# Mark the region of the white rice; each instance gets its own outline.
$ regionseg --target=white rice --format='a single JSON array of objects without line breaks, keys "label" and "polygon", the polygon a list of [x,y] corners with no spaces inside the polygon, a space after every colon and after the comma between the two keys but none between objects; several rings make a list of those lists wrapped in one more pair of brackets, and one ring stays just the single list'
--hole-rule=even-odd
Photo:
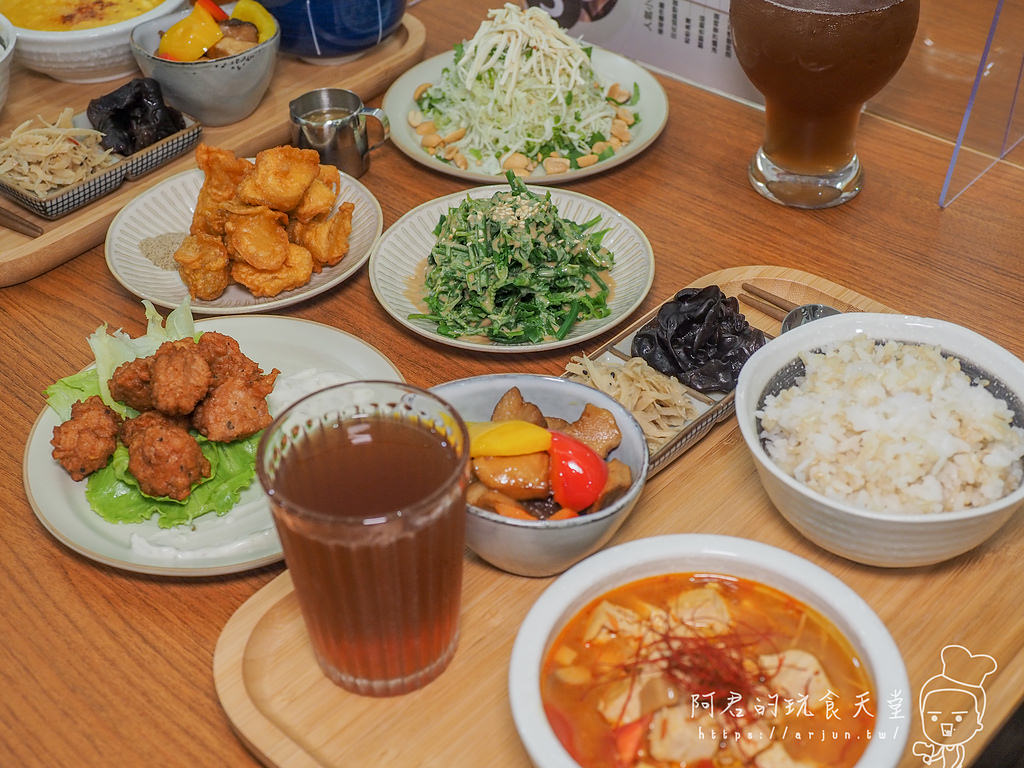
[{"label": "white rice", "polygon": [[936,346],[889,341],[883,344],[861,336],[818,353],[801,354],[807,374],[777,396],[769,396],[759,414],[767,453],[787,473],[821,494],[870,511],[920,515],[986,505],[1018,489],[1024,476],[1024,429],[1012,426],[1013,413],[1005,402],[971,380],[955,358],[944,357]]}]

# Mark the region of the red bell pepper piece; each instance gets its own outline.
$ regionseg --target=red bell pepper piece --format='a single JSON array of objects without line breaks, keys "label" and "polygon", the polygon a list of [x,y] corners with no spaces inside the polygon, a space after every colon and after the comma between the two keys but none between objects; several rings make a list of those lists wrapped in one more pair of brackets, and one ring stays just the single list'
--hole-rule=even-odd
[{"label": "red bell pepper piece", "polygon": [[195,5],[203,7],[212,16],[214,20],[220,22],[229,19],[229,14],[225,11],[213,0],[196,0]]},{"label": "red bell pepper piece", "polygon": [[588,446],[562,433],[552,431],[552,440],[550,450],[550,482],[555,502],[561,506],[578,512],[588,508],[596,501],[606,482],[608,471],[607,466],[602,458]]}]

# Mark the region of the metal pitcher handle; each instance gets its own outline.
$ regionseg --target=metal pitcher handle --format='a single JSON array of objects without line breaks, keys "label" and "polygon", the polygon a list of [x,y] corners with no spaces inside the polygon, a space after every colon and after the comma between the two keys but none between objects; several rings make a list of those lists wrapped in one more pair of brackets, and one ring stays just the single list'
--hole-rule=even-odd
[{"label": "metal pitcher handle", "polygon": [[368,147],[368,152],[384,144],[390,138],[390,127],[389,120],[385,112],[379,108],[364,107],[360,112],[360,114],[376,118],[381,125],[383,130],[383,135],[382,140]]}]

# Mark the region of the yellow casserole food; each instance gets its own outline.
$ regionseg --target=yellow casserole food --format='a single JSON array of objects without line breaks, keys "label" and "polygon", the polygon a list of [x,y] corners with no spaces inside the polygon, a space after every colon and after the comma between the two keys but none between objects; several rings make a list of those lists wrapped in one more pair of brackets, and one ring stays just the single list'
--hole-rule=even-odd
[{"label": "yellow casserole food", "polygon": [[0,0],[0,11],[14,26],[25,29],[44,31],[68,31],[94,28],[112,24],[138,16],[155,8],[163,0]]}]

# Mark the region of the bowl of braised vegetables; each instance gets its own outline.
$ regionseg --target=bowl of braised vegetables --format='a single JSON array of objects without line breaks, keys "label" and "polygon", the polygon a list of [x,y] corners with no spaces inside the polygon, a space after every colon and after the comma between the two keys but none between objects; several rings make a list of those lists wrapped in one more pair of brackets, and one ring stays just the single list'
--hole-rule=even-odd
[{"label": "bowl of braised vegetables", "polygon": [[245,118],[258,107],[273,77],[280,43],[280,30],[274,17],[256,0],[245,0],[220,6],[210,0],[200,0],[189,10],[138,25],[131,33],[131,50],[142,72],[160,83],[169,104],[195,117],[205,125],[214,126],[230,124]]},{"label": "bowl of braised vegetables", "polygon": [[585,385],[562,378],[525,374],[493,374],[446,382],[432,390],[453,405],[467,423],[471,439],[472,480],[467,493],[467,546],[484,560],[508,572],[526,576],[556,575],[604,546],[620,528],[636,504],[645,485],[650,460],[644,434],[635,418],[613,398]]}]

